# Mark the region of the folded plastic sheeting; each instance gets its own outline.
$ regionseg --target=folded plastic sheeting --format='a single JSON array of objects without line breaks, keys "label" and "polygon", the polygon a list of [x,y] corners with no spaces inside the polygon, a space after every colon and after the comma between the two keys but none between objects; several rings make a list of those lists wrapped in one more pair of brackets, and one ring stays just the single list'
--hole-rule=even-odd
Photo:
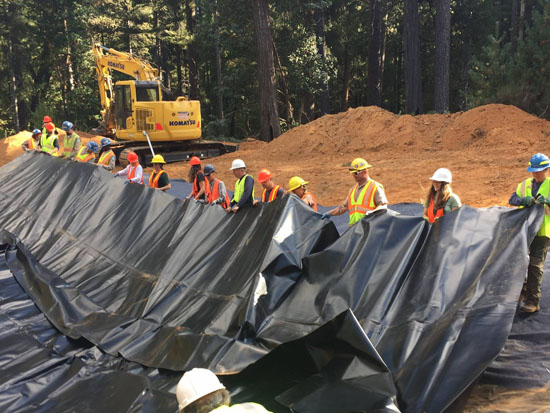
[{"label": "folded plastic sheeting", "polygon": [[[146,365],[180,370],[200,366],[227,373],[240,371],[282,343],[300,339],[350,308],[396,379],[399,407],[406,411],[441,411],[475,379],[502,348],[509,332],[526,269],[528,246],[542,220],[542,207],[517,212],[502,208],[479,210],[466,207],[440,218],[432,227],[420,218],[399,215],[390,211],[369,215],[339,239],[332,223],[322,220],[294,196],[281,198],[265,207],[248,209],[230,217],[218,208],[186,203],[148,188],[126,184],[92,165],[80,165],[39,154],[26,154],[2,168],[0,179],[0,225],[22,240],[15,251],[7,253],[8,265],[30,296],[59,329],[72,338],[84,337],[105,351]],[[311,382],[278,399],[301,405],[298,400],[312,400],[322,384]]]}]

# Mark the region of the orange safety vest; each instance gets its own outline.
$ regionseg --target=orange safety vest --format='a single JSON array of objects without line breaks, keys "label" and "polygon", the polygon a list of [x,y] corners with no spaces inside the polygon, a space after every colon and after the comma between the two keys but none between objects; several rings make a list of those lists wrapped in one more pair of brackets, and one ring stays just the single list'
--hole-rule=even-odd
[{"label": "orange safety vest", "polygon": [[[130,165],[129,168],[127,176],[127,180],[130,180],[134,178],[136,173],[137,168],[139,165],[140,164],[136,164],[135,166]],[[143,176],[142,174],[140,184],[143,184]]]},{"label": "orange safety vest", "polygon": [[366,215],[368,211],[372,211],[377,208],[374,201],[374,197],[379,184],[373,180],[369,179],[359,194],[357,201],[355,199],[355,195],[360,184],[356,184],[353,188],[348,197],[348,204],[350,221],[348,225],[352,226]]},{"label": "orange safety vest", "polygon": [[313,198],[314,204],[312,207],[313,210],[317,212],[318,211],[318,207],[316,199],[313,193],[309,192],[305,192],[301,199],[304,200],[304,199],[306,195],[310,195]]},{"label": "orange safety vest", "polygon": [[152,172],[149,178],[149,186],[152,188],[158,188],[158,182],[161,176],[167,172],[163,170],[160,170],[158,173]]},{"label": "orange safety vest", "polygon": [[[209,193],[208,198],[209,203],[211,203],[215,200],[216,200],[220,197],[219,188],[219,180],[215,179],[212,189]],[[224,197],[224,201],[220,205],[224,208],[226,208],[230,206],[229,197],[227,191],[226,192]],[[209,186],[209,183],[205,182],[205,184]]]},{"label": "orange safety vest", "polygon": [[193,184],[193,189],[192,194],[195,199],[200,190],[200,185],[199,187],[197,179],[199,175],[199,172],[202,176],[203,174],[205,187],[204,193],[204,197],[208,200],[210,195],[210,187],[208,182],[201,169],[196,174]]},{"label": "orange safety vest", "polygon": [[100,164],[108,166],[111,159],[114,155],[114,152],[111,150],[107,152],[103,152],[99,159],[98,164]]},{"label": "orange safety vest", "polygon": [[444,208],[439,208],[434,216],[434,199],[433,194],[430,198],[430,201],[427,213],[428,213],[428,219],[430,223],[434,223],[436,219],[437,219],[444,215]]},{"label": "orange safety vest", "polygon": [[89,161],[90,160],[95,158],[95,155],[92,153],[87,153],[86,150],[87,149],[85,146],[81,148],[78,153],[75,157],[75,160],[79,162],[83,162],[85,163]]},{"label": "orange safety vest", "polygon": [[29,138],[27,141],[27,147],[29,150],[33,150],[37,149],[37,145],[35,140],[33,138]]},{"label": "orange safety vest", "polygon": [[275,185],[272,189],[268,200],[266,201],[266,197],[267,189],[264,189],[263,193],[262,194],[261,202],[272,202],[277,196],[277,193],[280,187],[279,185]]}]

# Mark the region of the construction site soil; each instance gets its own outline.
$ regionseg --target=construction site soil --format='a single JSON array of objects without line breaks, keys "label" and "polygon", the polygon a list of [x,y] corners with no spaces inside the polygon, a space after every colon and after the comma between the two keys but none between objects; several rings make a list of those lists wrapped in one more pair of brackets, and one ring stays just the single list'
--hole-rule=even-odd
[{"label": "construction site soil", "polygon": [[[346,167],[353,158],[362,157],[372,164],[371,177],[384,185],[390,203],[422,202],[430,185],[429,178],[437,168],[446,167],[453,172],[453,188],[465,204],[476,207],[505,206],[516,185],[530,175],[525,171],[530,157],[537,152],[548,152],[550,140],[550,122],[529,114],[513,106],[492,104],[453,114],[397,115],[377,107],[359,107],[339,114],[327,115],[307,124],[292,129],[270,143],[250,139],[240,144],[238,152],[207,160],[216,166],[219,178],[224,180],[231,189],[235,179],[229,169],[234,158],[242,158],[247,165],[249,172],[256,177],[261,167],[273,171],[275,183],[286,186],[290,177],[297,175],[310,182],[308,186],[322,205],[336,205],[343,201],[354,182]],[[550,392],[548,388],[525,390],[512,390],[486,385],[474,389],[464,411],[477,412],[497,411],[501,412],[546,411],[550,405]],[[25,132],[0,140],[0,166],[22,154],[21,143],[30,137],[30,132]],[[170,177],[187,179],[189,167],[188,162],[165,165]],[[84,143],[92,140],[99,142],[101,137],[78,131]]]}]

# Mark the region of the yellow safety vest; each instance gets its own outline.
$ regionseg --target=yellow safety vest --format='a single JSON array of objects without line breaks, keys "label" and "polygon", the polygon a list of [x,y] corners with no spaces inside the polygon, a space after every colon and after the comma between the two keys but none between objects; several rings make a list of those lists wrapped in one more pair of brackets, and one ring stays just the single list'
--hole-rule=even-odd
[{"label": "yellow safety vest", "polygon": [[72,133],[70,137],[67,135],[65,136],[63,144],[63,156],[68,158],[71,154],[73,152],[76,140],[80,136],[75,133]]},{"label": "yellow safety vest", "polygon": [[98,164],[100,164],[108,166],[111,158],[114,156],[115,156],[114,151],[110,150],[106,152],[103,152],[99,159]]},{"label": "yellow safety vest", "polygon": [[[244,176],[236,182],[235,187],[234,196],[233,194],[232,202],[234,202],[238,203],[244,192],[245,183],[246,177],[250,176],[252,175],[247,174]],[[252,193],[252,199],[254,199],[254,188],[253,186]]]},{"label": "yellow safety vest", "polygon": [[366,216],[367,212],[374,210],[376,207],[374,200],[375,193],[381,185],[372,179],[369,179],[362,188],[356,201],[356,193],[359,186],[358,183],[354,186],[348,198],[349,222],[350,227]]},{"label": "yellow safety vest", "polygon": [[[550,237],[550,206],[544,204],[544,215],[543,222],[536,236],[541,236]],[[528,196],[532,196],[532,191],[533,178],[529,178],[524,181],[518,185],[516,192],[517,196],[522,198]],[[550,177],[547,177],[539,187],[538,194],[549,197],[550,187]],[[524,208],[521,205],[520,208]]]},{"label": "yellow safety vest", "polygon": [[84,163],[88,162],[93,159],[95,159],[95,155],[92,153],[87,153],[87,148],[88,147],[85,146],[81,147],[78,153],[75,157],[75,159],[79,162],[84,162]]},{"label": "yellow safety vest", "polygon": [[56,135],[52,133],[51,135],[43,134],[40,140],[40,144],[42,152],[46,152],[47,153],[52,154],[56,148],[54,145],[55,139],[57,139]]}]

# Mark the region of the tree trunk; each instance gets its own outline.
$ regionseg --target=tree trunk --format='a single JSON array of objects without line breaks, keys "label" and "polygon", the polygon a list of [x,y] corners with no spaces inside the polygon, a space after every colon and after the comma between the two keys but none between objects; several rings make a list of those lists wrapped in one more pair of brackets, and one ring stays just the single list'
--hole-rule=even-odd
[{"label": "tree trunk", "polygon": [[182,53],[181,46],[178,44],[175,45],[176,62],[177,84],[178,97],[179,96],[183,96],[183,83],[182,62]]},{"label": "tree trunk", "polygon": [[517,42],[519,34],[519,22],[518,15],[519,9],[518,4],[518,0],[512,0],[511,21],[511,30],[510,34],[511,48],[511,52],[514,53],[517,49]]},{"label": "tree trunk", "polygon": [[8,36],[8,53],[10,76],[12,105],[13,111],[13,117],[14,129],[17,134],[20,130],[19,116],[18,105],[17,86],[16,65],[16,61],[11,30]]},{"label": "tree trunk", "polygon": [[419,28],[418,0],[405,0],[405,29],[404,33],[405,47],[405,76],[406,112],[412,114],[418,114],[423,113],[422,90]]},{"label": "tree trunk", "polygon": [[[189,74],[189,98],[192,100],[198,100],[199,98],[198,67],[196,57],[196,47],[193,40],[188,46],[187,53],[187,59]],[[190,36],[194,36],[194,29],[195,25],[194,20],[194,16],[195,12],[192,0],[185,0],[186,23],[186,27]]]},{"label": "tree trunk", "polygon": [[221,53],[220,36],[219,19],[218,4],[217,0],[214,0],[214,17],[215,39],[215,49],[216,69],[217,91],[217,104],[218,120],[222,121],[224,117],[223,94],[222,66]]},{"label": "tree trunk", "polygon": [[268,4],[268,0],[252,0],[252,5],[255,30],[256,34],[258,61],[258,75],[260,106],[260,130],[259,139],[266,141],[270,141],[277,137],[281,134],[274,83],[274,69],[272,43],[273,43],[271,32],[269,25]]},{"label": "tree trunk", "polygon": [[435,43],[435,111],[439,113],[444,113],[449,111],[449,81],[450,59],[450,23],[451,19],[450,8],[450,0],[436,0]]},{"label": "tree trunk", "polygon": [[371,12],[370,35],[368,50],[368,63],[367,86],[367,105],[381,106],[382,72],[382,45],[383,41],[382,22],[382,7],[381,0],[371,0],[370,3]]},{"label": "tree trunk", "polygon": [[520,0],[520,7],[519,22],[518,33],[518,37],[520,41],[523,40],[524,34],[524,30],[525,10],[525,0]]},{"label": "tree trunk", "polygon": [[[319,7],[314,11],[315,29],[316,37],[317,51],[321,59],[323,72],[327,71],[326,57],[325,40],[324,9]],[[327,77],[323,77],[323,81],[321,87],[320,101],[321,105],[321,114],[323,115],[329,112],[329,103],[328,88]]]},{"label": "tree trunk", "polygon": [[294,122],[292,103],[291,105],[290,95],[284,72],[282,67],[277,49],[275,44],[273,41],[273,49],[275,61],[279,70],[282,87],[285,99],[285,103],[286,119],[289,130]]},{"label": "tree trunk", "polygon": [[351,65],[349,55],[348,46],[346,42],[344,53],[343,72],[343,79],[341,111],[346,111],[349,106],[349,94],[351,75]]}]

